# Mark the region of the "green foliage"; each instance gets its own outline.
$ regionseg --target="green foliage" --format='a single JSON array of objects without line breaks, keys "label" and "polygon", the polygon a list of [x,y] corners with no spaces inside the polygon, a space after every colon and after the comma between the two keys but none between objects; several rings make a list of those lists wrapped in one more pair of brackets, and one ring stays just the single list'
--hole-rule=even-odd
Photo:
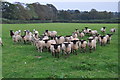
[{"label": "green foliage", "polygon": [[[2,48],[3,50],[2,54],[2,58],[3,64],[2,62],[3,73],[3,77],[6,78],[47,78],[51,79],[58,78],[118,78],[118,24],[91,24],[85,23],[87,24],[73,23],[46,23],[40,24],[42,23],[38,24],[3,24],[2,27],[2,37],[4,45]],[[58,33],[58,35],[64,35],[62,36],[69,35],[77,28],[80,30],[82,30],[82,29],[87,26],[90,28],[95,30],[96,29],[101,35],[100,29],[102,28],[101,27],[105,26],[107,27],[106,31],[107,30],[106,34],[109,33],[110,33],[109,30],[114,27],[115,27],[117,31],[114,35],[113,33],[111,44],[107,44],[106,46],[99,46],[101,45],[97,44],[97,49],[91,53],[90,54],[87,49],[87,52],[88,53],[81,53],[78,49],[78,55],[69,54],[71,55],[67,58],[65,58],[65,56],[60,55],[60,57],[59,59],[52,57],[52,55],[48,52],[39,53],[34,46],[28,44],[24,45],[25,44],[21,43],[14,44],[10,36],[9,35],[9,30],[11,30],[11,29],[15,31],[20,29],[21,30],[28,30],[32,31],[34,29],[38,30],[41,35],[46,29],[51,30],[56,30]],[[36,56],[41,56],[41,58],[37,58]],[[84,39],[87,39],[87,37],[84,37]]]},{"label": "green foliage", "polygon": [[2,2],[2,7],[3,15],[2,17],[7,19],[14,20],[55,20],[53,21],[58,20],[70,20],[68,21],[73,20],[106,20],[104,19],[108,20],[107,19],[111,20],[114,19],[114,20],[118,18],[120,15],[120,13],[118,12],[112,12],[102,11],[98,11],[94,9],[91,9],[91,11],[82,11],[84,12],[77,10],[57,10],[56,7],[51,4],[42,5],[39,3],[38,2],[34,3],[28,4],[17,2],[13,4],[8,2]]}]

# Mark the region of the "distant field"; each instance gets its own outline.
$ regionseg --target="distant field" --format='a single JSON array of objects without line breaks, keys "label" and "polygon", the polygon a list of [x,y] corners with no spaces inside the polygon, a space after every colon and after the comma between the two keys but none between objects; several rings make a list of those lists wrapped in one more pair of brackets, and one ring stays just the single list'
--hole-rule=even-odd
[{"label": "distant field", "polygon": [[[106,26],[107,28],[107,33],[109,33],[110,29],[114,27],[118,30],[118,24],[92,24],[70,23],[43,23],[39,24],[3,24],[2,27],[2,36],[4,45],[3,48],[2,56],[3,64],[2,63],[3,69],[2,67],[3,73],[3,77],[8,78],[117,78],[118,76],[118,31],[112,36],[112,39],[111,44],[107,44],[106,46],[102,46],[102,48],[98,43],[97,46],[97,50],[91,53],[87,52],[88,53],[80,53],[80,51],[78,51],[79,55],[75,55],[71,54],[66,60],[62,54],[59,59],[52,57],[53,56],[49,53],[48,52],[38,53],[34,46],[30,45],[25,45],[22,43],[17,44],[13,44],[11,37],[9,35],[9,31],[10,29],[15,30],[19,30],[19,29],[23,31],[23,30],[28,29],[32,31],[34,29],[36,29],[42,34],[44,30],[48,29],[49,30],[54,30],[58,31],[58,34],[61,35],[70,35],[75,29],[76,28],[80,29],[80,30],[87,26],[92,29],[96,29],[100,34],[100,28]],[[40,56],[43,58],[36,58],[36,56]],[[86,36],[85,39],[87,38]],[[26,65],[25,63],[26,61]]]}]

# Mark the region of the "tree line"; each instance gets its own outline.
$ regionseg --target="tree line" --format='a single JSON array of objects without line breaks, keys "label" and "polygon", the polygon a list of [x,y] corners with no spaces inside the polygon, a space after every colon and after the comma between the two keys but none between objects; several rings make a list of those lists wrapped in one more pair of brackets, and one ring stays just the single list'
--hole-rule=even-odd
[{"label": "tree line", "polygon": [[2,10],[1,9],[0,11],[2,11],[2,17],[2,18],[12,20],[52,20],[54,21],[59,20],[63,21],[61,20],[107,20],[118,19],[118,18],[120,14],[119,12],[112,12],[102,11],[98,11],[95,9],[91,9],[90,11],[86,11],[72,10],[57,10],[55,6],[51,4],[49,4],[43,5],[37,2],[35,3],[27,4],[18,2],[12,3],[6,2],[2,2]]}]

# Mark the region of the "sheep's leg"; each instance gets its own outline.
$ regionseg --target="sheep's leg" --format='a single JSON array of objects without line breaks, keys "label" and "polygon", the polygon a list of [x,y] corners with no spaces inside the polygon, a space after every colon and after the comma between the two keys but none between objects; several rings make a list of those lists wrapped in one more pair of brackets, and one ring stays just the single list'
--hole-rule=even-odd
[{"label": "sheep's leg", "polygon": [[55,58],[56,56],[56,51],[55,53]]},{"label": "sheep's leg", "polygon": [[83,52],[83,48],[81,46],[81,54]]},{"label": "sheep's leg", "polygon": [[58,59],[59,57],[59,51],[58,53]]},{"label": "sheep's leg", "polygon": [[40,49],[40,48],[37,48],[39,53]]},{"label": "sheep's leg", "polygon": [[86,48],[84,48],[84,54],[86,52]]},{"label": "sheep's leg", "polygon": [[92,48],[90,48],[90,54],[92,52]]},{"label": "sheep's leg", "polygon": [[52,51],[52,56],[54,56],[54,53]]},{"label": "sheep's leg", "polygon": [[76,56],[77,54],[77,50],[75,50]]},{"label": "sheep's leg", "polygon": [[40,50],[41,48],[41,54],[43,49],[41,46]]},{"label": "sheep's leg", "polygon": [[26,44],[26,41],[24,39],[24,44]]}]

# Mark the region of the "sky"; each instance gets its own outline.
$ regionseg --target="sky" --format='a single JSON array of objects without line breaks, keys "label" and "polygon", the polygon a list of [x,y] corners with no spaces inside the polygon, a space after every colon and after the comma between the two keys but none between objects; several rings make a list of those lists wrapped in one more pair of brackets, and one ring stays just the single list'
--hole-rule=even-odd
[{"label": "sky", "polygon": [[5,0],[12,3],[16,2],[29,3],[39,2],[41,4],[45,4],[43,5],[48,4],[52,4],[59,10],[63,10],[61,9],[65,10],[69,10],[67,9],[73,10],[77,10],[75,9],[82,11],[90,11],[91,9],[95,9],[99,11],[107,11],[118,12],[118,4],[119,0],[90,0],[92,1],[88,0]]}]

